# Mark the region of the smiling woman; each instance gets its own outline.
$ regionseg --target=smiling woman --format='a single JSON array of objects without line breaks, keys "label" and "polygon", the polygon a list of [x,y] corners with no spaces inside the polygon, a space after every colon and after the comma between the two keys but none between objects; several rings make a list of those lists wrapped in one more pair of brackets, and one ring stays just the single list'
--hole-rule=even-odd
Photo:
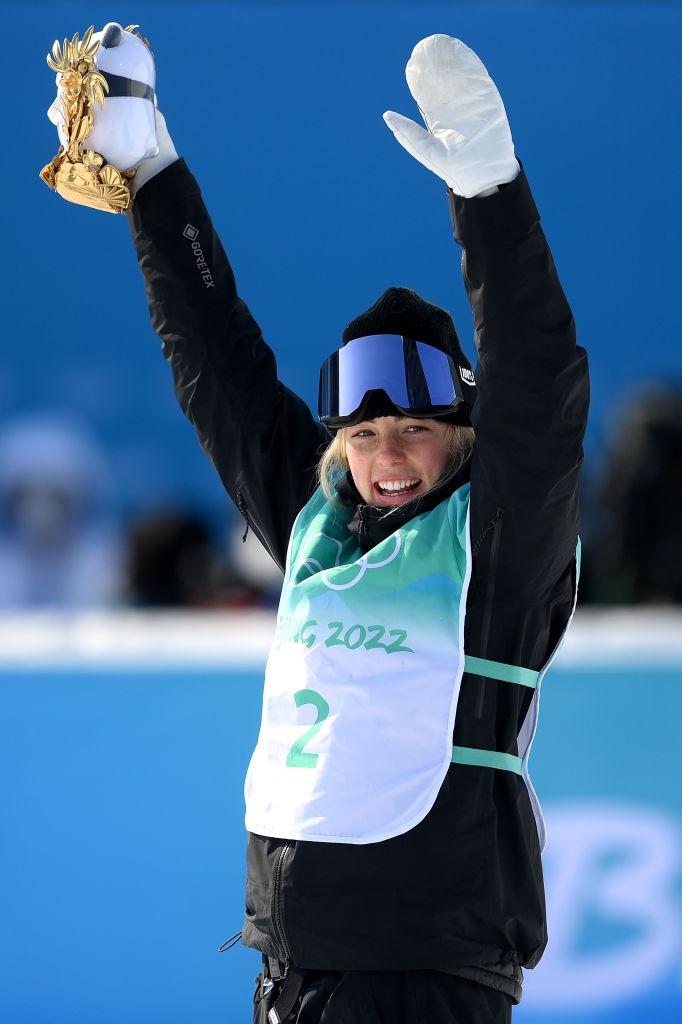
[{"label": "smiling woman", "polygon": [[317,421],[301,398],[279,382],[275,357],[236,288],[234,275],[194,179],[157,113],[158,152],[130,179],[134,202],[129,220],[155,328],[174,374],[176,395],[236,505],[284,574],[277,627],[266,670],[260,731],[246,777],[247,878],[243,943],[264,955],[253,1008],[256,1022],[354,1024],[358,1022],[507,1024],[521,994],[522,968],[536,966],[546,942],[541,853],[545,828],[526,765],[537,719],[539,684],[571,620],[577,584],[578,489],[587,406],[587,367],[526,178],[517,161],[501,97],[478,57],[459,40],[438,34],[418,43],[407,66],[408,83],[429,130],[389,111],[384,119],[406,150],[446,181],[455,237],[464,250],[464,279],[474,316],[479,361],[476,376],[463,352],[450,314],[406,288],[390,287],[343,331],[341,347],[322,362]]},{"label": "smiling woman", "polygon": [[367,504],[392,507],[404,504],[424,495],[454,476],[470,455],[474,441],[473,428],[433,419],[417,419],[385,416],[339,430],[320,461],[318,473],[321,487],[330,500],[339,500],[335,483],[343,473],[349,471],[362,498]]},{"label": "smiling woman", "polygon": [[390,417],[386,416],[347,428],[346,448],[350,472],[361,495],[368,504],[392,506],[404,504],[425,491],[430,490],[444,473],[448,462],[448,448],[445,436],[445,425],[435,420],[412,420],[407,417]]}]

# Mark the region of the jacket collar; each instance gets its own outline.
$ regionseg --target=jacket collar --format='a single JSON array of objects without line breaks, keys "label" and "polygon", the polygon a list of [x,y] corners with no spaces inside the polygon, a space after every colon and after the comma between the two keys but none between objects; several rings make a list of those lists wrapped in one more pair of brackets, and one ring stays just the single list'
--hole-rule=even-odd
[{"label": "jacket collar", "polygon": [[368,551],[418,515],[430,511],[452,494],[470,479],[470,459],[454,473],[444,478],[426,493],[403,505],[388,509],[378,507],[364,503],[349,470],[336,484],[336,490],[342,502],[347,505],[355,506],[355,510],[348,524],[349,531],[356,539],[363,553]]}]

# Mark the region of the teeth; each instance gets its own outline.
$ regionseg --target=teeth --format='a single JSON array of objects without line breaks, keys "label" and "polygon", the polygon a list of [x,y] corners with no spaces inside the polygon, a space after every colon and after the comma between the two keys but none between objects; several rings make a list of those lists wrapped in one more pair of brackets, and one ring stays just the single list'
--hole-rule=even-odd
[{"label": "teeth", "polygon": [[382,491],[395,493],[401,491],[410,489],[418,485],[419,481],[414,479],[412,480],[385,481],[378,481],[378,486]]}]

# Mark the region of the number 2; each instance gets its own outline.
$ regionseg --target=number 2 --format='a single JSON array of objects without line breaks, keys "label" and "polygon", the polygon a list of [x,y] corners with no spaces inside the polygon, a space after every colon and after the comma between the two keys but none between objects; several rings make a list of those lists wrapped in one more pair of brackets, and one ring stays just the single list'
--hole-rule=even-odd
[{"label": "number 2", "polygon": [[303,749],[315,736],[328,716],[330,711],[329,705],[319,693],[311,689],[303,689],[294,693],[294,700],[298,708],[311,703],[317,710],[317,717],[315,723],[306,730],[293,744],[287,756],[286,763],[287,767],[295,767],[316,768],[318,753],[305,753]]}]

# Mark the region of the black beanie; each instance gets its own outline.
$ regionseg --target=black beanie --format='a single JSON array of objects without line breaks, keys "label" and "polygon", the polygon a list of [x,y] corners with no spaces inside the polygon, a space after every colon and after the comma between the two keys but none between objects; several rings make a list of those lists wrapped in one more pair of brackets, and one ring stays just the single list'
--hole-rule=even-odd
[{"label": "black beanie", "polygon": [[457,423],[470,424],[469,409],[473,404],[476,395],[471,364],[463,353],[452,317],[443,309],[428,302],[413,290],[395,286],[387,289],[370,308],[350,322],[343,331],[342,340],[344,345],[355,339],[374,334],[397,334],[427,343],[451,356],[464,382],[465,405],[446,418]]}]

